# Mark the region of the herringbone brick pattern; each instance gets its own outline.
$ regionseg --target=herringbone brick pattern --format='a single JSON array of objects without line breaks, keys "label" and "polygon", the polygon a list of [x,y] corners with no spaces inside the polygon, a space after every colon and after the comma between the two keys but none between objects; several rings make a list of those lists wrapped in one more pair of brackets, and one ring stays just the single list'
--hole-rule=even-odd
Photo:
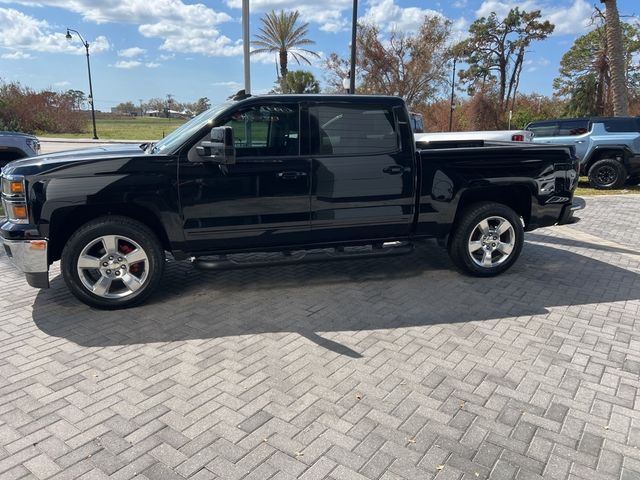
[{"label": "herringbone brick pattern", "polygon": [[[473,279],[453,272],[445,254],[433,244],[421,245],[415,255],[394,258],[210,273],[197,272],[181,262],[168,263],[162,292],[144,307],[118,312],[92,311],[68,295],[57,269],[50,291],[32,290],[0,256],[0,478],[227,479],[519,479],[640,479],[640,257],[630,250],[640,245],[626,243],[627,251],[572,239],[551,228],[531,234],[520,262],[508,273],[495,279]],[[640,197],[623,202],[634,214],[633,222],[619,227],[639,239]],[[577,225],[584,231],[600,235],[596,217]],[[589,208],[602,208],[599,199],[589,200]],[[616,203],[607,199],[607,210],[616,212]]]}]

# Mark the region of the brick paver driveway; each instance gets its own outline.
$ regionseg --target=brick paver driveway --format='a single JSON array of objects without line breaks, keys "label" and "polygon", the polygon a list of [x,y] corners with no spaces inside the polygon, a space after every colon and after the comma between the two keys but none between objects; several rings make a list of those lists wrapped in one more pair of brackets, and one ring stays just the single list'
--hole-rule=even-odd
[{"label": "brick paver driveway", "polygon": [[385,259],[208,273],[199,273],[182,263],[169,263],[162,293],[144,307],[118,312],[93,311],[73,300],[58,276],[48,291],[31,290],[1,256],[0,263],[0,478],[127,478],[376,479],[640,479],[640,254],[640,197],[590,199],[581,224],[530,233],[521,261],[509,273],[494,279],[472,279],[452,271],[447,257],[434,244],[420,246],[416,255]]}]

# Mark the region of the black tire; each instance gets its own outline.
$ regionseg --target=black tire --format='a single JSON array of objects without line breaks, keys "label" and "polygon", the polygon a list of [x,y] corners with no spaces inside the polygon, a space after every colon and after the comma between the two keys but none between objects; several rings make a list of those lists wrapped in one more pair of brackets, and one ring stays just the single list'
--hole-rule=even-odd
[{"label": "black tire", "polygon": [[[147,226],[130,218],[119,216],[108,216],[96,219],[84,225],[73,234],[66,244],[62,253],[61,266],[63,277],[72,294],[84,303],[94,308],[111,310],[131,307],[143,303],[157,287],[161,279],[165,261],[164,251],[156,236]],[[78,261],[80,256],[88,247],[97,253],[85,254],[84,258],[96,260],[103,254],[105,256],[99,262],[99,269],[88,268],[80,273]],[[115,248],[118,252],[113,261],[124,261],[113,266],[100,262],[107,259],[106,245],[100,238],[115,238]],[[101,296],[92,292],[87,285],[94,281],[96,287],[101,278],[107,275],[103,272],[120,277],[110,277],[108,289]],[[126,260],[128,254],[142,251],[146,259],[128,264]],[[135,289],[128,288],[125,281],[125,276],[135,285]],[[124,295],[117,298],[104,298],[117,295]],[[113,270],[102,270],[102,265]],[[134,277],[135,281],[130,280]]]},{"label": "black tire", "polygon": [[612,189],[621,188],[624,184],[627,178],[627,174],[626,169],[622,163],[615,159],[603,159],[595,162],[589,170],[588,175],[590,185],[594,188],[599,189]]},{"label": "black tire", "polygon": [[[520,217],[510,208],[502,204],[491,202],[482,202],[471,205],[464,210],[454,229],[450,239],[448,251],[453,263],[462,271],[473,276],[484,277],[489,277],[497,275],[509,269],[516,261],[521,253],[524,241],[524,229]],[[491,228],[495,228],[503,223],[498,219],[505,220],[508,224],[509,230],[502,234],[495,231],[491,234]],[[479,226],[483,220],[488,220],[489,232],[483,236]],[[490,256],[491,266],[480,265],[486,254]],[[483,245],[472,253],[472,240],[474,245]],[[511,250],[508,254],[504,253],[508,248]],[[498,240],[493,240],[496,236]]]}]

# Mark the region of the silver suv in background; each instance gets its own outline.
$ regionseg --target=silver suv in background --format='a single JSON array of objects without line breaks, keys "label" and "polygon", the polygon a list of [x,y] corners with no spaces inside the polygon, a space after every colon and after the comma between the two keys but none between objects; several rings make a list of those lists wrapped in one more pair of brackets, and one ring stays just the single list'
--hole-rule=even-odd
[{"label": "silver suv in background", "polygon": [[574,146],[576,155],[581,161],[580,171],[582,175],[588,175],[590,186],[600,189],[620,188],[627,182],[637,185],[640,181],[640,117],[596,117],[592,118],[579,118],[538,121],[529,124],[526,129],[534,133],[534,142]]},{"label": "silver suv in background", "polygon": [[32,135],[16,132],[0,131],[0,169],[5,167],[9,162],[23,158],[39,155],[40,151],[40,144],[37,138]]}]

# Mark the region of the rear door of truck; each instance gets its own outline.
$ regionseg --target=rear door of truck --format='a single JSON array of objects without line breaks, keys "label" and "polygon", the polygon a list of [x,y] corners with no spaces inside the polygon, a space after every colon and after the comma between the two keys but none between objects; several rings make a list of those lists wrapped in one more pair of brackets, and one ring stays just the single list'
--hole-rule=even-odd
[{"label": "rear door of truck", "polygon": [[372,98],[371,103],[359,102],[314,103],[308,105],[310,138],[309,148],[312,161],[311,210],[311,226],[313,242],[323,242],[404,237],[409,235],[415,211],[415,173],[413,145],[407,139],[412,137],[406,111],[402,106],[383,102],[377,103]]}]

